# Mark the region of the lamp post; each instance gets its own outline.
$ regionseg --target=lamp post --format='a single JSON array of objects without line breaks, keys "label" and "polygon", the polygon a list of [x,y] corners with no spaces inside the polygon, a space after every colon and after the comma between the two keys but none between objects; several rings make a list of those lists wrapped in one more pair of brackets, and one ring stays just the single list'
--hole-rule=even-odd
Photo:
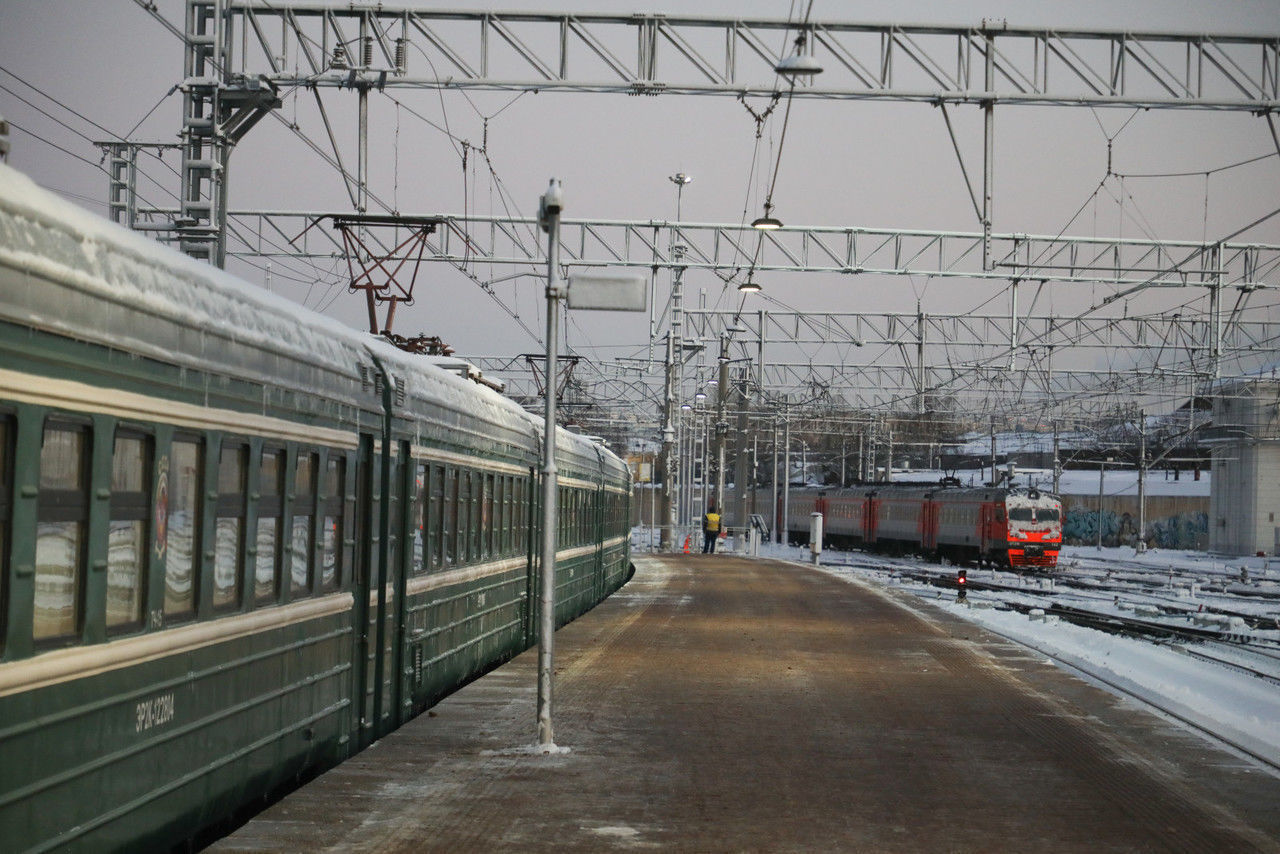
[{"label": "lamp post", "polygon": [[682,172],[677,173],[668,179],[677,185],[677,223],[681,218],[681,203],[683,187],[687,184],[692,182],[692,177]]},{"label": "lamp post", "polygon": [[555,460],[556,406],[556,392],[559,303],[565,291],[558,275],[559,228],[563,199],[559,181],[553,178],[545,194],[540,198],[539,225],[548,235],[548,266],[546,296],[547,329],[546,336],[546,391],[543,459],[542,534],[539,641],[539,672],[537,714],[539,747],[545,752],[555,752],[552,722],[552,693],[557,506],[557,473]]}]

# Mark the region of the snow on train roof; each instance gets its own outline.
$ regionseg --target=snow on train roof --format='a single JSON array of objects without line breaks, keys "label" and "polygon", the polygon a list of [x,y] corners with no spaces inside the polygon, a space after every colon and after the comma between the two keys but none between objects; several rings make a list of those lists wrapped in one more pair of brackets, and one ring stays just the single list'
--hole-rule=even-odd
[{"label": "snow on train roof", "polygon": [[[43,273],[98,295],[143,306],[157,315],[216,333],[229,340],[270,351],[285,352],[350,374],[372,352],[399,378],[403,379],[410,395],[441,402],[479,417],[484,412],[491,421],[536,432],[542,421],[500,393],[437,366],[433,359],[407,354],[380,338],[354,329],[89,212],[53,194],[13,168],[0,163],[0,257],[19,268]],[[151,349],[136,326],[119,330],[82,330],[121,336],[145,351]],[[589,444],[566,431],[558,430],[558,444],[576,446]],[[57,317],[43,319],[58,328]]]},{"label": "snow on train roof", "polygon": [[353,347],[360,346],[349,328],[278,296],[88,212],[42,188],[17,171],[0,164],[0,252],[22,267],[72,282],[77,288],[139,306],[160,316],[216,332],[230,340],[272,350],[303,354],[308,358],[332,366],[350,366]]}]

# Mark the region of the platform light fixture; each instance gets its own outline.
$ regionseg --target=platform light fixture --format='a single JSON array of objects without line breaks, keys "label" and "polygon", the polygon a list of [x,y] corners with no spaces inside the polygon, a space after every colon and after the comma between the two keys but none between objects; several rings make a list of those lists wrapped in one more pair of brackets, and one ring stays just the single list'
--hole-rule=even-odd
[{"label": "platform light fixture", "polygon": [[805,52],[807,37],[803,30],[795,40],[796,51],[775,64],[775,72],[793,81],[799,77],[810,77],[823,71],[822,66],[812,54]]},{"label": "platform light fixture", "polygon": [[752,294],[761,292],[762,288],[760,284],[754,281],[750,273],[746,280],[737,286],[738,292],[745,294]]},{"label": "platform light fixture", "polygon": [[783,227],[783,223],[778,219],[772,216],[772,205],[770,201],[766,201],[764,205],[764,215],[752,221],[752,227],[761,230],[775,230]]},{"label": "platform light fixture", "polygon": [[683,172],[679,172],[674,175],[669,176],[669,180],[676,184],[677,188],[677,214],[676,221],[679,222],[681,218],[681,211],[682,193],[684,186],[692,182],[693,177]]}]

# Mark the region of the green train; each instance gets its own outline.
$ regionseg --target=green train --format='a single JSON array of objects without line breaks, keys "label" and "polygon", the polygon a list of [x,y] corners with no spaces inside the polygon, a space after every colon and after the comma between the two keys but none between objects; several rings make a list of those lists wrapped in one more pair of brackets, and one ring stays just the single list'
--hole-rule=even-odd
[{"label": "green train", "polygon": [[[77,209],[0,165],[0,851],[161,850],[186,843],[368,745],[467,682],[535,644],[540,576],[540,422],[451,360],[409,355]],[[574,620],[630,578],[628,468],[613,453],[581,436],[558,430],[557,625]]]}]

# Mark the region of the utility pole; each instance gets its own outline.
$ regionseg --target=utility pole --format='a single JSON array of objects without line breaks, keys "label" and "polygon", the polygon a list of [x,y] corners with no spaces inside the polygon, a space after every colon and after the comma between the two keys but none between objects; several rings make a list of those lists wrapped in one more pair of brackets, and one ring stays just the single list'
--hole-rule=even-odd
[{"label": "utility pole", "polygon": [[1060,458],[1060,446],[1059,423],[1055,418],[1053,425],[1053,488],[1052,490],[1055,495],[1060,495],[1060,483],[1062,470]]},{"label": "utility pole", "polygon": [[772,513],[771,522],[773,533],[773,541],[775,545],[780,542],[779,503],[779,427],[778,417],[775,411],[774,415],[772,477]]},{"label": "utility pole", "polygon": [[789,516],[790,454],[791,450],[790,437],[789,407],[784,407],[784,451],[783,484],[782,528],[785,533],[782,542],[785,544],[789,543],[789,531],[788,524]]},{"label": "utility pole", "polygon": [[754,476],[754,442],[750,470],[752,477],[748,477],[748,461],[746,444],[749,428],[749,411],[748,382],[745,369],[741,369],[737,386],[737,404],[738,408],[735,477],[736,510],[734,520],[738,526],[747,526],[749,512],[749,493],[754,491],[748,487]]},{"label": "utility pole", "polygon": [[555,458],[556,438],[556,386],[558,351],[558,319],[560,302],[564,295],[564,288],[559,279],[558,261],[560,216],[563,206],[562,190],[558,180],[552,178],[548,190],[540,199],[539,223],[548,236],[546,367],[546,392],[543,458],[542,533],[539,638],[539,672],[537,714],[539,746],[545,751],[555,751],[552,722],[553,644],[555,625],[557,502],[558,481]]},{"label": "utility pole", "polygon": [[662,440],[662,521],[660,527],[660,551],[672,551],[676,519],[677,506],[674,480],[676,471],[674,414],[676,371],[673,335],[669,332],[666,339]]},{"label": "utility pole", "polygon": [[885,472],[884,482],[892,482],[892,464],[894,447],[893,432],[892,426],[886,430],[887,442],[884,472]]},{"label": "utility pole", "polygon": [[997,485],[996,471],[997,459],[997,442],[995,428],[995,418],[991,417],[990,438],[991,446],[990,455],[991,477],[991,486]]},{"label": "utility pole", "polygon": [[715,449],[716,467],[714,500],[717,511],[727,518],[726,508],[724,502],[726,451],[725,447],[728,431],[725,409],[726,399],[729,393],[729,341],[728,332],[722,332],[718,360],[717,404],[715,430]]},{"label": "utility pole", "polygon": [[994,31],[990,28],[993,23],[984,19],[982,28],[985,50],[984,84],[987,95],[981,102],[984,115],[984,165],[982,210],[983,244],[983,270],[993,270],[991,247],[993,214],[994,126],[994,116],[995,62]]},{"label": "utility pole", "polygon": [[1145,413],[1143,409],[1138,409],[1139,442],[1138,471],[1138,551],[1145,551],[1145,531],[1146,515],[1145,511],[1146,495],[1146,476],[1147,464],[1146,441]]}]

